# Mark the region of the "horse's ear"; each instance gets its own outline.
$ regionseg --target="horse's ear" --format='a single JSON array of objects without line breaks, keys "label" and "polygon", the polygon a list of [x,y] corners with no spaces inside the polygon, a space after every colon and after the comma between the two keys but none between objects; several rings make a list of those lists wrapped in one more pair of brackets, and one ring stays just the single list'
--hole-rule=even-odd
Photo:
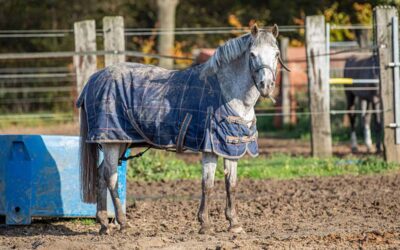
[{"label": "horse's ear", "polygon": [[251,33],[253,37],[256,37],[258,33],[258,27],[256,23],[255,22],[251,28]]},{"label": "horse's ear", "polygon": [[273,28],[272,29],[272,34],[273,34],[275,38],[277,38],[279,34],[279,29],[277,25],[278,24],[274,24]]}]

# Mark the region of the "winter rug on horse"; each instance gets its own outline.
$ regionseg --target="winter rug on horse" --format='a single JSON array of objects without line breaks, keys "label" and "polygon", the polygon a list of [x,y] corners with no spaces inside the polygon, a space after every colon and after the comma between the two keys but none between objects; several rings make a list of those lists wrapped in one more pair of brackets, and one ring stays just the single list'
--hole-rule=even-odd
[{"label": "winter rug on horse", "polygon": [[[380,109],[379,85],[374,83],[356,83],[349,85],[344,85],[347,104],[347,108],[350,112],[349,114],[351,130],[351,147],[353,152],[357,152],[357,148],[356,125],[355,127],[357,113],[352,113],[355,109],[356,105],[356,100],[359,99],[361,110],[361,120],[363,129],[364,141],[367,148],[368,152],[372,152],[371,125],[371,117],[373,117],[376,146],[376,152],[381,153],[382,121]],[[379,79],[379,65],[377,56],[369,54],[367,55],[356,55],[351,57],[346,60],[344,70],[344,77],[355,79]]]},{"label": "winter rug on horse", "polygon": [[[117,222],[123,230],[126,226],[126,217],[122,209],[117,190],[117,163],[128,147],[137,147],[146,145],[158,149],[172,149],[180,152],[187,150],[203,153],[202,168],[202,195],[198,216],[201,226],[200,233],[205,233],[209,229],[208,202],[214,183],[214,177],[218,155],[224,158],[227,199],[225,214],[230,223],[229,231],[242,232],[235,209],[234,196],[237,178],[236,174],[237,160],[247,152],[252,156],[258,155],[256,120],[254,106],[260,95],[267,98],[275,88],[277,64],[280,59],[276,39],[279,28],[275,25],[270,31],[258,29],[255,24],[251,29],[251,33],[231,40],[218,48],[213,56],[205,63],[180,71],[173,71],[153,66],[131,63],[121,63],[106,68],[94,74],[84,88],[77,102],[77,106],[81,108],[81,172],[83,201],[97,204],[97,218],[101,225],[100,233],[109,233],[106,205],[107,186],[110,191],[115,209]],[[98,167],[99,145],[104,154],[104,159]]]}]

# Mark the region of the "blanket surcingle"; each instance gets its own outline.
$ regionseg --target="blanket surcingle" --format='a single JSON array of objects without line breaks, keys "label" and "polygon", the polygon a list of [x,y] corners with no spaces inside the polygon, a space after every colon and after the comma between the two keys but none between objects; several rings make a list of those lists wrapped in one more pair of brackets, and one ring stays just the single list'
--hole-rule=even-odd
[{"label": "blanket surcingle", "polygon": [[87,143],[105,143],[116,142],[131,143],[133,147],[135,143],[146,143],[156,148],[165,149],[176,149],[179,153],[187,149],[192,151],[211,152],[229,159],[236,159],[241,157],[247,152],[252,156],[258,155],[256,120],[254,118],[249,128],[248,121],[244,121],[232,109],[224,99],[216,75],[207,77],[204,81],[200,79],[201,65],[193,67],[180,71],[171,71],[154,66],[131,63],[121,63],[105,68],[92,75],[82,92],[77,102],[77,107],[84,107],[87,116],[88,128]]}]

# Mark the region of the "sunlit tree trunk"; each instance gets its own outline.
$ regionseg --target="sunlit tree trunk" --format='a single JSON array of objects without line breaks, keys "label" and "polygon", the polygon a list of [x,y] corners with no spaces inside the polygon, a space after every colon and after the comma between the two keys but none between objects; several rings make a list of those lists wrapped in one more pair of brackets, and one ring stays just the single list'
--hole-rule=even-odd
[{"label": "sunlit tree trunk", "polygon": [[[174,35],[173,31],[175,30],[175,17],[176,7],[179,1],[180,0],[157,0],[158,12],[158,19],[159,27],[161,31],[165,31],[165,34],[160,34],[158,42],[158,52],[163,55],[172,55],[173,50],[174,46]],[[173,59],[163,58],[158,62],[160,66],[165,68],[172,69],[174,64]]]}]

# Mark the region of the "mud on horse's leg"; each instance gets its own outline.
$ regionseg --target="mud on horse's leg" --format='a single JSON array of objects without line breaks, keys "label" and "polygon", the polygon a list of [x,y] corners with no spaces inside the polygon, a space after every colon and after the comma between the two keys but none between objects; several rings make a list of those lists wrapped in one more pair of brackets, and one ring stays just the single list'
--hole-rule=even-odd
[{"label": "mud on horse's leg", "polygon": [[97,189],[97,210],[96,217],[97,221],[101,224],[101,228],[99,232],[101,234],[109,234],[108,222],[107,207],[107,190],[106,181],[104,175],[104,159],[103,161],[98,168]]},{"label": "mud on horse's leg", "polygon": [[118,173],[117,169],[118,165],[118,161],[120,157],[124,152],[126,148],[125,144],[102,144],[104,154],[105,172],[105,177],[108,188],[109,189],[114,206],[115,211],[116,219],[120,226],[120,230],[126,229],[127,222],[125,213],[123,211],[121,202],[118,193]]},{"label": "mud on horse's leg", "polygon": [[214,180],[215,172],[217,164],[217,155],[210,153],[203,153],[202,164],[202,193],[200,205],[198,213],[198,219],[201,225],[199,232],[201,234],[205,234],[210,230],[209,219],[208,209],[210,197],[214,186]]},{"label": "mud on horse's leg", "polygon": [[243,229],[239,222],[238,217],[236,210],[235,196],[236,192],[237,182],[237,160],[224,159],[225,186],[226,188],[226,204],[225,215],[227,220],[229,221],[230,225],[228,231],[235,233],[239,233],[243,232]]}]

